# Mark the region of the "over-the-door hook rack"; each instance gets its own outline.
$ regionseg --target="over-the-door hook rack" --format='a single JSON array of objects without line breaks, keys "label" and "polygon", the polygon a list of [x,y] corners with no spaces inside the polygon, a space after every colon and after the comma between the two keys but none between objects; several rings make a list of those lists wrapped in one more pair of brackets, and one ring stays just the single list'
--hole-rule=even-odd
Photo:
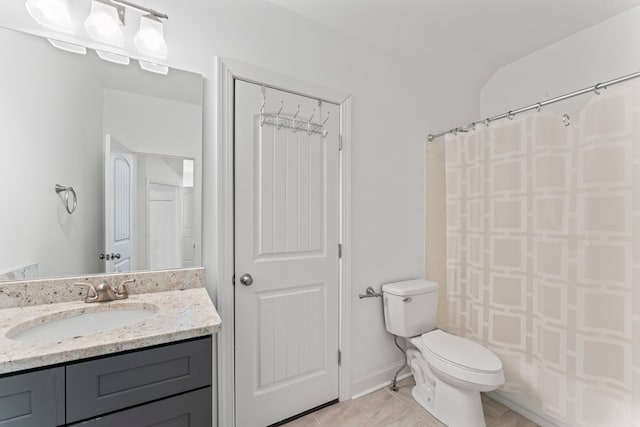
[{"label": "over-the-door hook rack", "polygon": [[330,117],[330,111],[327,112],[327,117],[325,119],[322,123],[323,127],[329,119]]},{"label": "over-the-door hook rack", "polygon": [[280,114],[282,111],[284,106],[284,102],[282,101],[281,100],[281,105],[279,110],[278,111],[276,115],[277,119],[277,123],[276,125],[278,129],[281,127],[280,120]]},{"label": "over-the-door hook rack", "polygon": [[310,136],[311,134],[311,122],[316,113],[316,109],[314,107],[312,115],[309,117],[307,125],[307,131]]},{"label": "over-the-door hook rack", "polygon": [[295,113],[292,118],[292,125],[294,133],[297,131],[296,126],[296,118],[300,111],[300,104],[298,104],[297,107],[297,109]]},{"label": "over-the-door hook rack", "polygon": [[[73,187],[68,187],[57,184],[55,186],[55,192],[58,194],[64,192],[64,201],[66,210],[69,214],[73,214],[77,207],[77,195]],[[71,204],[69,198],[69,193],[71,193],[73,197]]]}]

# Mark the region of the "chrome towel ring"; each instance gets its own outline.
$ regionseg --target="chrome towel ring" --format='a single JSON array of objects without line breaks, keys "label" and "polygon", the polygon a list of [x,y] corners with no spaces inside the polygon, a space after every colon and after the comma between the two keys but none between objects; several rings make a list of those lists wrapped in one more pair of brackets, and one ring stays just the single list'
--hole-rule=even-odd
[{"label": "chrome towel ring", "polygon": [[[55,190],[56,194],[64,193],[64,199],[65,207],[68,213],[71,214],[76,210],[77,204],[77,195],[73,187],[67,187],[57,184],[56,183]],[[69,193],[73,195],[71,205],[70,202]]]}]

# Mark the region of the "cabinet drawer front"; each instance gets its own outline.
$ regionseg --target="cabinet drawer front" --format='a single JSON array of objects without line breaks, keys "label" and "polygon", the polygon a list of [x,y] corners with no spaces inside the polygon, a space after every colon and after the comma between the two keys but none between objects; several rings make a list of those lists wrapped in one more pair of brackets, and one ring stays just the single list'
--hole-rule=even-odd
[{"label": "cabinet drawer front", "polygon": [[0,378],[0,427],[11,427],[54,426],[63,425],[65,421],[64,406],[64,367],[59,367]]},{"label": "cabinet drawer front", "polygon": [[211,350],[212,340],[208,338],[145,350],[69,365],[66,369],[66,419],[68,423],[96,416],[198,388],[210,385],[212,372]]},{"label": "cabinet drawer front", "polygon": [[190,392],[105,416],[100,417],[76,424],[73,426],[100,427],[126,426],[165,427],[210,427],[212,423],[212,397],[211,386],[197,391]]}]

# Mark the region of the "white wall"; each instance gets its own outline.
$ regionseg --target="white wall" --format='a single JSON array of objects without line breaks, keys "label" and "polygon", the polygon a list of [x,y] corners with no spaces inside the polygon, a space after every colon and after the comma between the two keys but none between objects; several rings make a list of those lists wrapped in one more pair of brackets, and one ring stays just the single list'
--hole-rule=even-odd
[{"label": "white wall", "polygon": [[[640,71],[640,6],[626,12],[576,34],[501,68],[492,76],[481,91],[481,114],[483,118],[540,101],[625,75]],[[575,106],[585,101],[586,95],[572,100],[555,104],[545,107],[553,111],[568,112]]]},{"label": "white wall", "polygon": [[[352,393],[357,394],[390,379],[403,359],[384,327],[381,300],[357,298],[369,286],[379,289],[383,282],[423,276],[424,272],[424,176],[423,146],[427,133],[477,116],[478,91],[448,77],[446,69],[420,70],[351,38],[330,30],[267,2],[255,1],[226,2],[223,13],[211,17],[210,31],[200,29],[198,45],[208,56],[230,57],[277,73],[350,93],[353,97],[352,188],[352,247],[347,249],[352,257],[352,293],[350,301],[352,320]],[[213,207],[205,202],[205,251],[216,242],[211,216]],[[205,92],[205,126],[212,126],[213,84],[208,81]],[[214,290],[215,256],[209,251],[204,255],[209,289]],[[205,168],[214,168],[212,133],[205,132]],[[206,181],[205,199],[212,200],[216,184]]]},{"label": "white wall", "polygon": [[104,133],[112,134],[121,142],[134,152],[143,153],[149,153],[170,156],[200,158],[202,149],[202,106],[112,89],[104,89]]},{"label": "white wall", "polygon": [[[83,58],[53,50],[46,40],[0,28],[0,49],[5,59],[0,67],[0,180],[2,187],[0,206],[0,271],[28,262],[38,262],[40,276],[50,277],[82,272],[97,273],[101,266],[98,257],[102,236],[102,87],[97,77]],[[59,197],[54,191],[55,184],[72,186],[78,194],[78,207],[73,215],[67,214]]]},{"label": "white wall", "polygon": [[[352,247],[347,249],[352,255],[352,293],[350,303],[352,318],[352,392],[356,394],[390,379],[403,358],[385,329],[380,299],[359,300],[357,296],[368,286],[379,288],[383,282],[424,276],[424,142],[427,135],[478,117],[478,88],[472,84],[473,76],[467,69],[449,68],[418,69],[409,58],[402,58],[370,47],[364,43],[327,28],[264,0],[200,0],[197,14],[187,5],[167,0],[154,0],[152,6],[169,14],[171,18],[171,31],[167,30],[171,52],[168,65],[205,74],[209,79],[214,56],[229,57],[288,76],[350,93],[353,97],[352,162],[351,167],[353,200]],[[215,243],[213,207],[206,204],[204,220],[205,247],[213,247]],[[207,285],[215,299],[216,254],[209,251],[203,258],[207,271]],[[215,175],[214,148],[208,134],[205,138],[204,154],[206,173]],[[204,125],[208,128],[215,126],[212,107],[216,100],[205,98]],[[215,200],[216,182],[212,179],[205,182],[205,200]],[[22,29],[43,34],[47,32],[27,19]],[[205,81],[210,95],[216,82]],[[131,144],[129,138],[119,134],[124,143]],[[25,14],[17,6],[14,14]]]}]

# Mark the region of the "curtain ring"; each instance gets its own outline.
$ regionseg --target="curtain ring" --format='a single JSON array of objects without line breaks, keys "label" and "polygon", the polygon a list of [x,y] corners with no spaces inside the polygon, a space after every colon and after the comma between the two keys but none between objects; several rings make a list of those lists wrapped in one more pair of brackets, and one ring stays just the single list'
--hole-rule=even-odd
[{"label": "curtain ring", "polygon": [[513,111],[509,111],[507,116],[509,120],[513,120],[515,116],[512,112]]},{"label": "curtain ring", "polygon": [[540,112],[542,107],[542,105],[539,101],[536,105],[537,112]]},{"label": "curtain ring", "polygon": [[571,121],[570,118],[571,117],[567,114],[563,114],[562,119],[563,123],[565,127],[569,126]]},{"label": "curtain ring", "polygon": [[490,127],[489,126],[491,122],[492,121],[488,118],[483,121],[483,122],[486,127]]},{"label": "curtain ring", "polygon": [[596,95],[600,95],[601,93],[599,89],[600,89],[600,83],[599,83],[594,86],[594,92]]}]

